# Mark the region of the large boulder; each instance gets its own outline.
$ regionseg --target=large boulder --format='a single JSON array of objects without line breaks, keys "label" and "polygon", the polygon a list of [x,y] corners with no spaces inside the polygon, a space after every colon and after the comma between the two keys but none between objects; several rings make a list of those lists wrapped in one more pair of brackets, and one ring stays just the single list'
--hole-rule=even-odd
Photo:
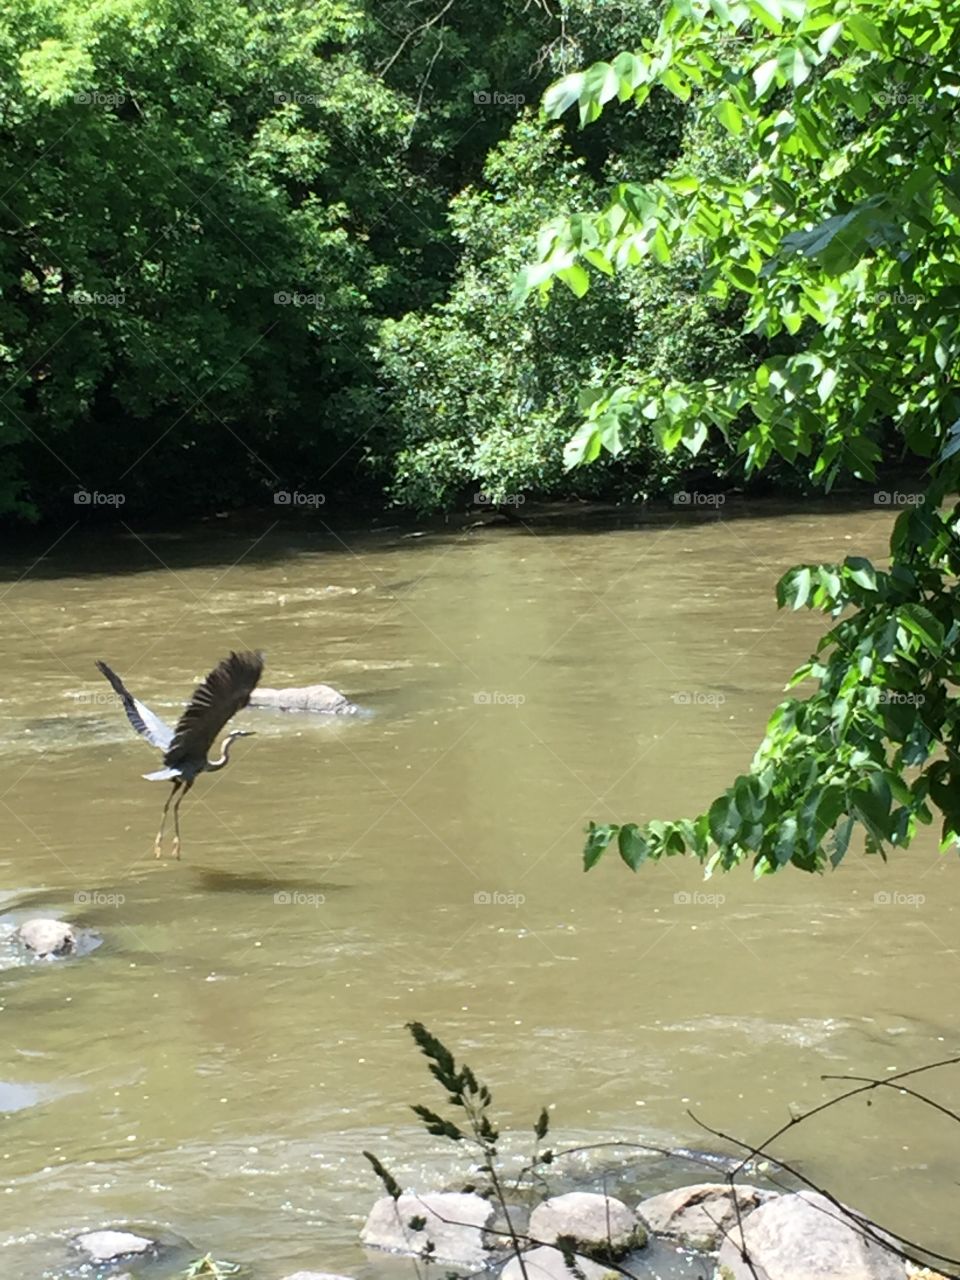
[{"label": "large boulder", "polygon": [[530,1216],[529,1235],[537,1242],[551,1244],[562,1238],[570,1240],[578,1247],[614,1259],[645,1243],[646,1234],[632,1210],[620,1200],[597,1193],[572,1192],[549,1199],[536,1207]]},{"label": "large boulder", "polygon": [[72,927],[66,922],[50,918],[34,918],[21,925],[16,933],[21,944],[40,958],[49,959],[76,954],[78,942],[77,936]]},{"label": "large boulder", "polygon": [[[510,1259],[501,1271],[499,1280],[524,1280],[524,1271],[528,1280],[577,1280],[576,1274],[568,1266],[563,1253],[560,1249],[549,1246],[542,1246],[523,1252],[523,1267],[516,1256]],[[584,1280],[602,1280],[606,1276],[611,1280],[619,1280],[618,1273],[612,1272],[600,1264],[576,1253],[574,1257],[578,1271],[582,1273]]]},{"label": "large boulder", "polygon": [[253,707],[271,708],[287,711],[305,711],[337,715],[352,715],[358,712],[359,708],[331,686],[318,684],[304,687],[283,689],[259,688],[251,693],[249,705]]},{"label": "large boulder", "polygon": [[477,1269],[484,1267],[487,1261],[483,1232],[494,1222],[495,1210],[491,1202],[473,1193],[439,1192],[420,1195],[402,1195],[396,1201],[387,1195],[376,1202],[361,1233],[363,1245],[418,1256],[431,1241],[434,1246],[431,1257],[440,1262]]},{"label": "large boulder", "polygon": [[701,1183],[682,1187],[646,1199],[637,1206],[637,1214],[651,1232],[675,1240],[685,1247],[702,1251],[716,1250],[727,1234],[743,1219],[778,1194],[745,1184]]},{"label": "large boulder", "polygon": [[896,1255],[867,1238],[851,1218],[824,1196],[808,1191],[777,1196],[753,1212],[742,1223],[743,1247],[750,1261],[741,1257],[740,1230],[735,1230],[722,1246],[718,1260],[718,1274],[726,1280],[907,1280],[906,1266]]},{"label": "large boulder", "polygon": [[109,1229],[84,1233],[74,1238],[74,1245],[88,1260],[96,1265],[104,1265],[133,1256],[142,1256],[155,1252],[158,1246],[156,1241],[127,1231]]}]

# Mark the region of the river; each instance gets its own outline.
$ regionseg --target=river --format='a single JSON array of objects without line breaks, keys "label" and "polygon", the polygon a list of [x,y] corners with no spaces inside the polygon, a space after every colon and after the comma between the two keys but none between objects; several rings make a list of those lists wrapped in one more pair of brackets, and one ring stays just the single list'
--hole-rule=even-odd
[{"label": "river", "polygon": [[[490,1082],[501,1122],[528,1130],[542,1103],[550,1103],[556,1143],[612,1138],[715,1147],[689,1114],[752,1142],[838,1089],[823,1073],[882,1075],[956,1052],[958,865],[926,837],[887,864],[852,851],[838,872],[818,879],[790,871],[757,884],[748,870],[704,884],[697,864],[675,859],[632,875],[612,857],[585,877],[579,859],[585,822],[695,813],[747,765],[791,669],[808,656],[823,624],[817,616],[776,611],[774,580],[796,561],[883,554],[892,513],[755,506],[718,518],[687,512],[643,522],[352,534],[303,521],[232,531],[229,522],[181,534],[73,529],[54,546],[7,547],[0,558],[4,672],[0,711],[0,918],[9,924],[52,911],[98,931],[104,944],[85,958],[0,972],[0,1275],[7,1280],[54,1274],[63,1232],[117,1222],[161,1224],[270,1280],[300,1268],[375,1274],[356,1237],[378,1188],[360,1150],[372,1148],[404,1183],[435,1189],[462,1168],[442,1143],[418,1134],[409,1103],[442,1104],[403,1025],[421,1019]],[[93,661],[106,658],[145,702],[172,720],[195,682],[230,648],[263,648],[269,686],[330,682],[370,713],[339,720],[248,710],[238,720],[258,735],[235,743],[230,768],[200,781],[183,808],[184,861],[154,860],[151,845],[167,788],[141,781],[157,757],[135,738]],[[951,1130],[904,1098],[889,1096],[839,1107],[788,1135],[775,1152],[894,1229],[958,1252]],[[957,1105],[952,1078],[927,1083]]]}]

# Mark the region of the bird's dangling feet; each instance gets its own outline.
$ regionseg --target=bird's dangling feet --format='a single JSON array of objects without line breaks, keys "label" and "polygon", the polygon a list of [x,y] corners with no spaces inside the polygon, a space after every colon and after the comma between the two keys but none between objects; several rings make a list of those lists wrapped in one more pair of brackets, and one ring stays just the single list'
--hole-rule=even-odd
[{"label": "bird's dangling feet", "polygon": [[161,835],[159,832],[155,839],[154,850],[154,855],[156,859],[160,859],[162,856],[162,850]]},{"label": "bird's dangling feet", "polygon": [[175,859],[180,860],[180,840],[179,836],[175,836],[173,842],[172,855]]}]

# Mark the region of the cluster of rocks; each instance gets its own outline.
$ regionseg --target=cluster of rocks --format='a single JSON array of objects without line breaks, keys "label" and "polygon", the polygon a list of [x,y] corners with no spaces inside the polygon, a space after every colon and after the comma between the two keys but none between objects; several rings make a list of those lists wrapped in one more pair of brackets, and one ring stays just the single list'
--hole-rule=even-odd
[{"label": "cluster of rocks", "polygon": [[476,1194],[445,1192],[382,1198],[373,1206],[360,1238],[366,1246],[409,1255],[425,1255],[438,1262],[473,1271],[498,1264],[507,1253],[500,1280],[540,1280],[571,1280],[570,1255],[586,1280],[614,1279],[609,1263],[629,1265],[628,1255],[656,1242],[715,1257],[716,1280],[907,1280],[914,1273],[897,1254],[874,1239],[860,1227],[856,1215],[817,1193],[806,1191],[779,1193],[751,1185],[723,1183],[692,1184],[645,1199],[632,1209],[620,1199],[596,1193],[574,1192],[549,1199],[534,1208],[527,1221],[521,1209],[510,1220],[521,1241],[522,1267],[506,1223],[500,1220],[494,1203]]},{"label": "cluster of rocks", "polygon": [[[620,1199],[597,1193],[573,1192],[548,1199],[531,1210],[510,1206],[508,1220],[493,1202],[475,1193],[443,1192],[384,1197],[375,1203],[360,1236],[364,1246],[428,1259],[466,1273],[499,1267],[499,1280],[603,1280],[616,1280],[652,1250],[670,1248],[713,1257],[715,1280],[922,1280],[943,1280],[934,1273],[915,1269],[861,1227],[856,1214],[811,1191],[779,1193],[756,1186],[713,1182],[688,1185],[642,1200],[633,1210]],[[96,1268],[109,1267],[114,1280],[135,1280],[131,1273],[118,1274],[113,1268],[166,1256],[172,1242],[112,1227],[75,1236],[73,1249]],[[299,1270],[283,1280],[350,1280],[331,1272]]]}]

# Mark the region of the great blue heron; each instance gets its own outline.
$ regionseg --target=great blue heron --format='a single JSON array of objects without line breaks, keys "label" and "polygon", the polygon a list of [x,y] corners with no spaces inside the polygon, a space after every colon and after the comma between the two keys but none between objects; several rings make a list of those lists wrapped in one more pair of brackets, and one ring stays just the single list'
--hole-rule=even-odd
[{"label": "great blue heron", "polygon": [[263,655],[258,652],[231,653],[204,680],[195,690],[186,709],[173,729],[128,691],[121,680],[105,662],[97,661],[96,666],[111,684],[122,701],[127,717],[134,729],[152,745],[163,751],[164,768],[144,775],[145,779],[153,781],[173,780],[173,788],[165,804],[154,848],[155,856],[161,857],[163,829],[170,804],[180,791],[174,810],[175,833],[172,856],[180,858],[179,807],[199,773],[218,771],[228,764],[230,747],[235,737],[254,736],[252,731],[236,729],[225,736],[219,759],[209,760],[208,753],[216,737],[229,719],[246,706],[263,670]]}]

